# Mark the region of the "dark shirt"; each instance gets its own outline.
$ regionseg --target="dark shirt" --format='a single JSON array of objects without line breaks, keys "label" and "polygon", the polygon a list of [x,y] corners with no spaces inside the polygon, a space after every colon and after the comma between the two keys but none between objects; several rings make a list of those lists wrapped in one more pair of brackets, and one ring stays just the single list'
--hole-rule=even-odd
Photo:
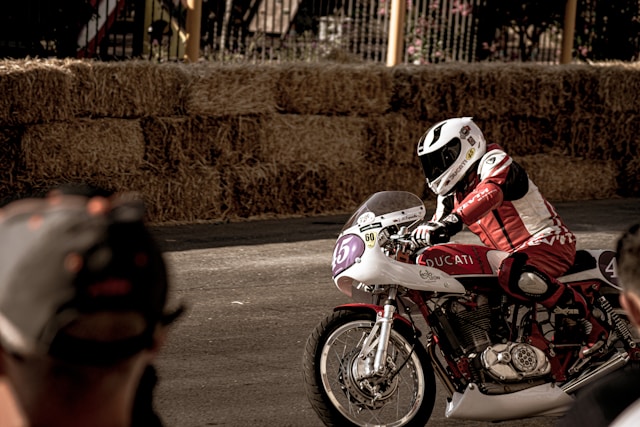
[{"label": "dark shirt", "polygon": [[151,365],[148,365],[144,372],[137,390],[133,408],[132,427],[162,427],[163,425],[161,420],[154,409],[153,400],[153,393],[158,380],[155,368]]},{"label": "dark shirt", "polygon": [[578,391],[575,402],[568,412],[556,422],[556,427],[608,427],[618,415],[640,397],[640,364],[631,361],[627,366],[610,374]]}]

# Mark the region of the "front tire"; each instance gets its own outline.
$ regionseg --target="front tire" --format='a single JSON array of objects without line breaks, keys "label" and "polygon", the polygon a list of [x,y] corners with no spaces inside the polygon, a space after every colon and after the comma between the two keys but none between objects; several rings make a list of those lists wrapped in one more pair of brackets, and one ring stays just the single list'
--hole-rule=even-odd
[{"label": "front tire", "polygon": [[328,316],[316,327],[307,340],[303,358],[303,366],[306,394],[313,408],[326,426],[424,426],[430,418],[434,406],[436,387],[434,373],[425,349],[413,336],[413,331],[403,322],[395,322],[391,333],[387,359],[397,371],[362,379],[362,373],[366,371],[366,361],[358,357],[364,337],[370,333],[376,317],[375,313],[341,310]]}]

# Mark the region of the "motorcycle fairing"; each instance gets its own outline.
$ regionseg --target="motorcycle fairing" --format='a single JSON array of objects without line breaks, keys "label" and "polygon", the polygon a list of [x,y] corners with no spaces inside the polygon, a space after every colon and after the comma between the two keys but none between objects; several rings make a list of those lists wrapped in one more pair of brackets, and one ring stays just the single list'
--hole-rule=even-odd
[{"label": "motorcycle fairing", "polygon": [[500,421],[539,416],[559,416],[565,413],[574,402],[573,398],[556,385],[548,383],[509,394],[495,395],[487,395],[482,393],[476,384],[470,383],[466,388],[463,393],[455,392],[447,405],[445,414],[447,418],[489,421]]},{"label": "motorcycle fairing", "polygon": [[348,221],[337,240],[333,255],[332,270],[334,282],[340,291],[351,297],[353,283],[362,283],[368,285],[381,285],[396,284],[409,289],[438,292],[465,293],[465,288],[459,281],[437,268],[398,261],[386,255],[380,243],[380,237],[384,230],[415,223],[424,217],[425,209],[421,200],[411,193],[403,192],[380,192],[369,198]]},{"label": "motorcycle fairing", "polygon": [[[438,292],[457,293],[465,293],[465,287],[457,280],[439,269],[397,261],[385,255],[377,243],[371,247],[367,246],[361,257],[355,259],[351,265],[336,274],[333,279],[339,290],[349,296],[352,295],[352,286],[354,282],[369,285],[379,285],[396,284],[409,289]],[[336,248],[338,254],[341,248]]]}]

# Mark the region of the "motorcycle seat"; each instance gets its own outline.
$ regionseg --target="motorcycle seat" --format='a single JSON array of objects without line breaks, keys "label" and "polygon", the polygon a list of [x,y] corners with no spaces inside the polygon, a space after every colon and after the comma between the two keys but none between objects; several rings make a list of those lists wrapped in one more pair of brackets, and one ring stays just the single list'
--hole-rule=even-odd
[{"label": "motorcycle seat", "polygon": [[573,265],[563,275],[568,275],[596,268],[597,264],[596,259],[592,255],[592,254],[585,250],[577,250],[575,258]]}]

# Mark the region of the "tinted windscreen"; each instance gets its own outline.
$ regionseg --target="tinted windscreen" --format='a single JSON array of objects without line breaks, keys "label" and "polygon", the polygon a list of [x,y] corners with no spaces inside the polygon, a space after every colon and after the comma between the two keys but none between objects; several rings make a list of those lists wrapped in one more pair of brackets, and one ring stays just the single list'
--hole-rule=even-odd
[{"label": "tinted windscreen", "polygon": [[420,158],[424,173],[427,180],[432,181],[436,179],[446,171],[457,159],[460,153],[461,147],[461,143],[460,139],[456,137],[451,140],[444,146],[437,151],[420,156]]}]

